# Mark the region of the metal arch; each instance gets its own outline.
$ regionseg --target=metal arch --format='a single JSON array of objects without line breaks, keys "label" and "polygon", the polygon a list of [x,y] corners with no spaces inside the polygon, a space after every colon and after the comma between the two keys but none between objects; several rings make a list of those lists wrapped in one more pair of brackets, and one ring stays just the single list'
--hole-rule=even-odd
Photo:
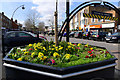
[{"label": "metal arch", "polygon": [[[78,7],[77,7],[70,13],[69,17],[67,17],[67,19],[64,22],[59,32],[58,37],[59,36],[62,29],[63,29],[62,35],[60,36],[60,42],[62,38],[62,36],[66,28],[65,22],[67,24],[67,22],[70,22],[70,21],[73,18],[73,16],[75,16],[79,11],[88,6],[93,5],[98,3],[92,3],[85,6],[82,5],[86,4],[91,2],[94,2],[94,1],[101,1],[101,3],[103,2],[105,6],[106,6],[114,10],[120,15],[120,10],[115,7],[114,5],[111,4],[111,3],[105,1],[101,1],[101,0],[94,0],[94,1],[89,1],[79,5]],[[82,8],[79,9],[79,10],[77,10],[79,7],[83,6]],[[106,5],[106,3],[110,5]],[[73,12],[74,14],[72,15]],[[63,27],[65,28],[63,29]],[[108,6],[111,5],[111,6]],[[113,6],[111,7],[111,6]],[[69,18],[69,17],[71,17]],[[67,20],[69,20],[67,21]],[[64,26],[65,25],[65,27]],[[114,8],[113,8],[114,7]],[[77,10],[77,11],[76,10]],[[75,11],[76,11],[76,12]],[[75,13],[74,12],[75,12]],[[71,15],[72,15],[72,16]],[[59,37],[58,38],[59,38]]]},{"label": "metal arch", "polygon": [[[97,3],[92,3],[87,5],[81,8],[71,16],[71,18],[67,18],[68,21],[69,23],[70,21],[79,11],[88,6],[93,5]],[[63,30],[62,35],[60,36],[60,40],[59,41],[61,41],[62,38],[62,36],[66,28],[66,24]],[[69,16],[70,17],[70,16]]]},{"label": "metal arch", "polygon": [[[89,1],[81,4],[72,11],[69,15],[73,15],[71,14],[74,13],[75,9],[76,10],[83,5],[89,3]],[[65,22],[66,22],[68,18],[66,19],[65,20],[59,32],[58,36],[60,35],[60,31],[61,33],[63,26],[64,28]]]},{"label": "metal arch", "polygon": [[[107,6],[113,9],[114,10],[120,15],[120,10],[116,8],[113,4],[110,3],[105,1],[103,2],[105,6]],[[106,3],[110,5],[106,5]],[[112,8],[112,7],[114,7],[114,8]],[[108,6],[111,5],[111,6]],[[111,6],[113,6],[111,7]],[[115,9],[114,9],[115,8]]]}]

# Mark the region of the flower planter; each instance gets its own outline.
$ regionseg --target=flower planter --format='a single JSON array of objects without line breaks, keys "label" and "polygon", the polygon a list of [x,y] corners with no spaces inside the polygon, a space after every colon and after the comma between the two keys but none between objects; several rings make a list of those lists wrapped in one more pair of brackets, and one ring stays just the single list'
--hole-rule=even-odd
[{"label": "flower planter", "polygon": [[12,49],[7,56],[3,59],[4,63],[3,65],[5,66],[6,72],[6,79],[9,80],[88,80],[105,79],[112,79],[114,78],[114,74],[115,64],[116,66],[115,60],[118,60],[115,57],[110,59],[105,60],[91,63],[79,65],[73,66],[62,68],[50,66],[39,64],[32,63],[23,61],[19,61],[8,58],[8,55],[11,53]]}]

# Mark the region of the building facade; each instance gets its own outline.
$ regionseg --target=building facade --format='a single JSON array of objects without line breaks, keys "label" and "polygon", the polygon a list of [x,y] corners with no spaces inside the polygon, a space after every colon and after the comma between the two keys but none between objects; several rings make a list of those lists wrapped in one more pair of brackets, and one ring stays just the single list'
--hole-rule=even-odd
[{"label": "building facade", "polygon": [[[120,25],[120,14],[119,16],[117,12],[116,14],[116,11],[110,9],[103,6],[89,6],[85,8],[78,12],[76,16],[73,16],[75,17],[71,20],[70,25],[70,30],[76,29],[86,31],[94,30],[98,30],[108,32],[115,32],[117,30],[117,26]],[[95,13],[93,14],[99,14],[110,15],[111,17],[115,17],[119,19],[117,20],[111,20],[107,19],[93,18],[85,17],[84,18],[83,13],[91,14]]]},{"label": "building facade", "polygon": [[13,21],[12,17],[10,20],[6,15],[5,17],[4,12],[3,12],[1,13],[0,14],[1,20],[0,24],[1,24],[2,29],[7,29],[14,30],[18,30],[19,28],[19,23],[18,25],[17,20]]}]

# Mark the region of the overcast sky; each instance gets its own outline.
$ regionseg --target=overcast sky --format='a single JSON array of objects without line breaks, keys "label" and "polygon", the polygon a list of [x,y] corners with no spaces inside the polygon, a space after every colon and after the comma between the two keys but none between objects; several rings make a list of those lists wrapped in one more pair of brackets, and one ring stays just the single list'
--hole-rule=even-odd
[{"label": "overcast sky", "polygon": [[[25,5],[25,9],[23,11],[21,8],[16,11],[14,17],[13,16],[14,21],[16,18],[20,24],[21,23],[23,24],[26,19],[28,14],[29,14],[33,11],[37,13],[39,13],[40,17],[39,21],[40,19],[40,21],[44,21],[46,25],[48,25],[48,21],[51,16],[54,16],[55,8],[55,0],[23,0],[25,1],[21,0],[0,0],[0,12],[4,12],[4,13],[7,17],[11,18],[13,13],[15,9],[21,5],[25,4],[23,5]],[[58,6],[58,12],[59,12],[58,14],[59,24],[63,23],[61,22],[64,21],[65,17],[65,9],[66,7],[65,0],[57,0],[59,1]],[[82,3],[86,1],[89,1],[87,0],[70,0],[70,11],[71,11],[76,7]],[[107,1],[115,5],[116,6],[118,6],[118,3],[120,0],[105,0],[103,1]]]}]

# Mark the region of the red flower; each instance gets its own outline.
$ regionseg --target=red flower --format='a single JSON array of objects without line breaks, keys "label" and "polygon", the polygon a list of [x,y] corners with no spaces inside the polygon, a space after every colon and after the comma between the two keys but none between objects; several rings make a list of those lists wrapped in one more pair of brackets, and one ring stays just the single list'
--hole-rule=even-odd
[{"label": "red flower", "polygon": [[79,46],[78,49],[80,49]]},{"label": "red flower", "polygon": [[85,55],[85,58],[89,58],[88,54],[86,57]]},{"label": "red flower", "polygon": [[51,62],[52,60],[52,64],[56,63],[54,62],[56,61],[52,59]]},{"label": "red flower", "polygon": [[109,53],[107,50],[106,53]]},{"label": "red flower", "polygon": [[88,51],[89,54],[93,53],[91,52],[93,51]]},{"label": "red flower", "polygon": [[20,52],[19,49],[18,52]]},{"label": "red flower", "polygon": [[30,52],[32,49],[29,49]]},{"label": "red flower", "polygon": [[78,45],[74,43],[73,45]]},{"label": "red flower", "polygon": [[92,53],[90,56],[94,56]]}]

